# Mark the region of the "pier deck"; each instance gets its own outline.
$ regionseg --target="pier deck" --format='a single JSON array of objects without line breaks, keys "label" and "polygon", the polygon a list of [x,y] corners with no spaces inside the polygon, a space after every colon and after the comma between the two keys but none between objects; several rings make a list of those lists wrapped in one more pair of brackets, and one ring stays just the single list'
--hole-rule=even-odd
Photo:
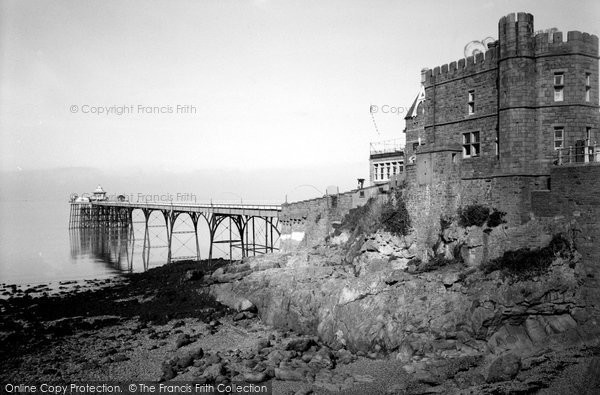
[{"label": "pier deck", "polygon": [[[144,233],[143,257],[149,261],[150,247],[149,228],[157,226],[149,224],[151,213],[160,212],[163,218],[167,236],[166,245],[168,252],[167,262],[172,261],[172,246],[173,236],[182,233],[194,233],[196,254],[195,258],[200,259],[200,250],[198,236],[198,223],[203,217],[208,227],[209,245],[209,260],[212,260],[214,244],[229,243],[229,258],[232,259],[234,249],[240,249],[242,257],[279,250],[276,245],[280,235],[279,220],[281,205],[226,204],[218,203],[183,203],[175,202],[171,203],[112,201],[103,200],[87,202],[71,202],[69,229],[102,229],[118,227],[127,228],[133,228],[133,212],[138,209],[143,213]],[[175,230],[177,218],[183,215],[189,216],[193,226],[193,231]],[[229,238],[225,240],[215,240],[219,227],[229,230]],[[261,234],[257,234],[257,224],[258,222]]]}]

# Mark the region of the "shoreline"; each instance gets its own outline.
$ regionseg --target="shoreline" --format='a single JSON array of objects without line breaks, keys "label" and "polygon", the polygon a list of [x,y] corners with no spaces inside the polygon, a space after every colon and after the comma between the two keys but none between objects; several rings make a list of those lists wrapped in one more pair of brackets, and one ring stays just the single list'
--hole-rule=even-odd
[{"label": "shoreline", "polygon": [[64,296],[69,294],[85,292],[112,286],[117,285],[125,281],[124,273],[116,273],[108,275],[91,278],[62,280],[31,282],[19,283],[0,283],[0,300],[4,300],[27,295],[32,298]]},{"label": "shoreline", "polygon": [[[218,259],[210,269],[195,262],[177,262],[152,269],[144,273],[135,273],[125,276],[128,281],[98,289],[79,291],[75,290],[61,295],[33,297],[20,295],[0,302],[3,312],[0,321],[0,381],[6,383],[87,381],[192,381],[204,383],[245,382],[258,384],[271,383],[274,394],[323,393],[357,390],[365,383],[373,383],[375,379],[364,372],[372,370],[375,375],[380,369],[373,369],[373,364],[385,365],[386,361],[373,361],[344,352],[333,352],[314,337],[276,330],[263,324],[255,311],[237,312],[217,302],[206,293],[203,276],[230,262]],[[397,370],[395,379],[407,380],[407,373]]]},{"label": "shoreline", "polygon": [[[0,317],[0,382],[7,383],[111,381],[116,382],[194,382],[204,384],[244,382],[260,385],[270,383],[274,394],[397,394],[454,393],[508,393],[522,388],[509,383],[485,384],[481,373],[486,367],[473,358],[451,358],[440,360],[427,356],[416,358],[407,363],[394,354],[376,357],[354,354],[344,348],[334,350],[323,344],[317,337],[269,328],[261,320],[256,310],[235,311],[217,302],[208,293],[211,273],[230,261],[215,261],[212,268],[193,261],[177,262],[126,276],[128,281],[103,288],[47,297],[19,297],[0,301],[3,311]],[[533,358],[527,374],[537,379],[549,376],[543,371],[551,364],[563,364],[571,375],[555,372],[556,380],[548,384],[555,389],[562,389],[569,385],[572,375],[579,382],[585,382],[598,358],[599,349],[580,350],[575,349],[560,355]],[[469,385],[459,389],[442,378],[446,371],[457,371]],[[563,393],[545,389],[542,393]]]}]

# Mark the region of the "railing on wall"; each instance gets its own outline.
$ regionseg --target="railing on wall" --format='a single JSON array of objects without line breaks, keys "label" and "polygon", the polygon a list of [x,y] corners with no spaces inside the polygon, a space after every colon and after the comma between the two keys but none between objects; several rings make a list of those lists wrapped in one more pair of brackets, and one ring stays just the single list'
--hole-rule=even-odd
[{"label": "railing on wall", "polygon": [[402,139],[394,139],[390,140],[380,141],[370,143],[370,154],[372,155],[386,153],[402,152],[404,149],[404,145]]},{"label": "railing on wall", "polygon": [[557,158],[554,163],[557,165],[571,164],[576,163],[587,163],[600,162],[600,145],[596,144],[584,144],[580,145],[556,149],[557,153]]}]

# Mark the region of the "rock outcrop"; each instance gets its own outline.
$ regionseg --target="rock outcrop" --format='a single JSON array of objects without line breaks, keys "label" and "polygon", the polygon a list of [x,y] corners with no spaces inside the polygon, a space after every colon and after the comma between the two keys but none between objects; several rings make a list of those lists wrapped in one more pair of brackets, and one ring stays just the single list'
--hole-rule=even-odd
[{"label": "rock outcrop", "polygon": [[[397,353],[399,359],[409,360],[412,356],[435,355],[443,357],[500,354],[511,352],[521,355],[536,352],[545,347],[559,348],[596,340],[595,321],[588,316],[578,294],[577,262],[567,262],[558,256],[546,274],[522,281],[494,272],[486,276],[480,271],[461,264],[448,265],[429,272],[410,271],[410,261],[416,254],[412,240],[379,233],[364,240],[359,253],[352,260],[352,264],[345,264],[345,251],[339,247],[320,247],[294,254],[285,254],[253,259],[215,274],[212,279],[211,292],[220,300],[234,308],[240,309],[239,298],[243,298],[257,308],[259,316],[264,322],[277,328],[293,330],[303,334],[318,336],[322,342],[335,350],[343,348],[373,356]],[[229,281],[231,273],[236,273],[235,280]]]}]

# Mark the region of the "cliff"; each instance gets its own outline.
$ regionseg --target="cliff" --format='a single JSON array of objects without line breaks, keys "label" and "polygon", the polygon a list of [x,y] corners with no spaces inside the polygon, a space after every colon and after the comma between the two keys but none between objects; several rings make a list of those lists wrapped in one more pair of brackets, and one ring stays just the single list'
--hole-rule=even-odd
[{"label": "cliff", "polygon": [[[442,252],[455,250],[457,255],[468,254],[469,248],[478,247],[482,237],[497,238],[507,231],[501,227],[484,233],[479,226],[462,227],[454,222],[439,235],[436,258],[424,263],[417,258],[416,235],[396,236],[380,230],[368,235],[335,232],[318,246],[289,253],[256,257],[218,271],[211,278],[211,291],[218,300],[234,308],[255,305],[262,321],[277,328],[290,329],[302,334],[317,335],[322,342],[335,350],[343,349],[373,358],[392,358],[403,364],[406,371],[437,376],[438,381],[450,380],[453,387],[487,386],[526,374],[533,360],[545,354],[599,346],[600,332],[597,325],[599,298],[590,297],[589,279],[600,274],[596,265],[588,265],[574,248],[572,237],[566,234],[548,247],[524,256],[526,260],[538,255],[548,258],[542,265],[532,262],[532,270],[522,270],[509,265],[506,256],[491,261],[486,265],[470,265],[450,254],[445,259]],[[443,361],[464,361],[475,357],[480,372],[459,385],[454,374],[449,375],[432,368]],[[506,363],[514,365],[512,373],[505,375],[499,373]],[[533,389],[523,380],[513,382],[517,389]]]}]

